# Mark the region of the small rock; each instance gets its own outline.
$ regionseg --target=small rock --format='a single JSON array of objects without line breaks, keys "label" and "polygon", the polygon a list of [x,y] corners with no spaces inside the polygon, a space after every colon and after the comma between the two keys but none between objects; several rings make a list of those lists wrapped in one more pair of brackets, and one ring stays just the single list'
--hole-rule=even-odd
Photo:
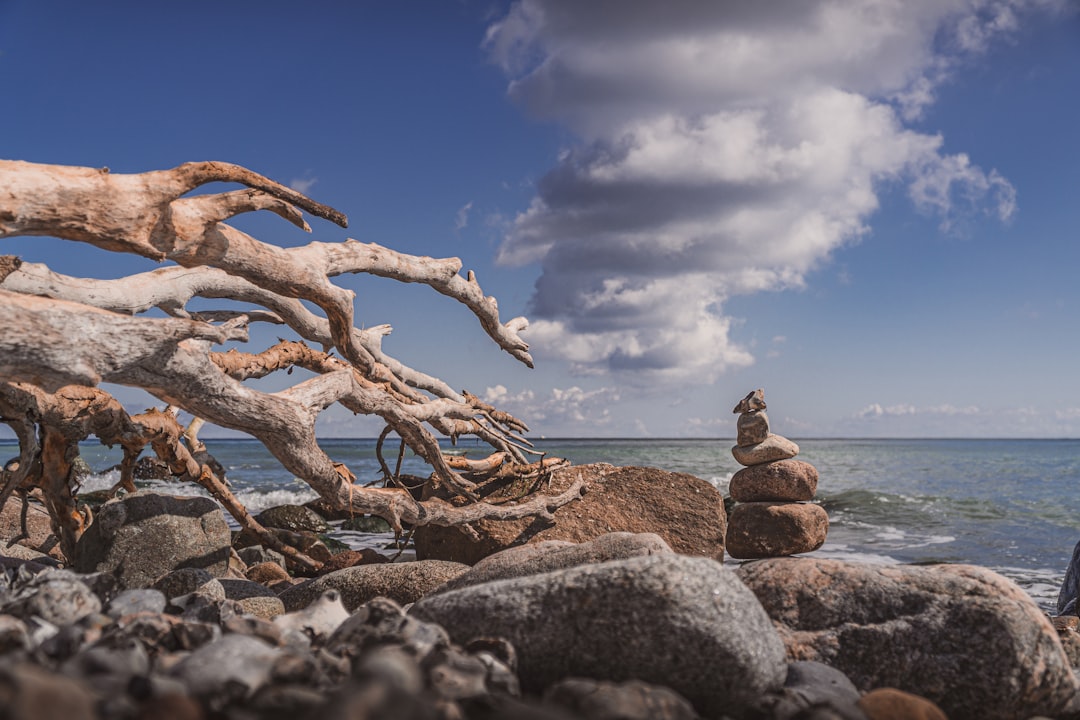
[{"label": "small rock", "polygon": [[361,565],[389,563],[390,559],[370,548],[365,548],[361,550],[346,550],[335,555],[322,565],[317,574],[322,575],[350,567]]},{"label": "small rock", "polygon": [[281,600],[275,596],[271,597],[265,596],[255,596],[236,600],[236,601],[244,613],[260,618],[270,620],[285,613],[285,607]]},{"label": "small rock", "polygon": [[330,531],[330,525],[315,511],[305,506],[299,505],[280,505],[263,510],[255,516],[256,521],[266,527],[283,529],[295,532],[304,531],[323,533]]},{"label": "small rock", "polygon": [[101,602],[91,589],[74,574],[67,571],[50,569],[38,574],[19,590],[19,599],[3,608],[4,612],[23,618],[36,616],[51,624],[62,627],[71,624],[88,615],[101,613]]},{"label": "small rock", "polygon": [[750,446],[763,442],[770,434],[769,421],[765,410],[741,413],[737,421],[737,438],[736,445],[741,446]]},{"label": "small rock", "polygon": [[773,461],[794,458],[799,452],[799,446],[791,440],[775,434],[769,434],[764,440],[756,444],[744,447],[737,445],[732,448],[732,453],[736,461],[745,466],[751,466]]},{"label": "small rock", "polygon": [[4,715],[14,720],[93,720],[97,717],[94,695],[84,683],[50,672],[29,664],[18,664],[9,666],[0,666],[0,695],[4,700]]},{"label": "small rock", "polygon": [[861,695],[849,678],[838,670],[822,663],[813,661],[797,661],[789,663],[787,677],[783,688],[778,691],[764,695],[755,706],[752,717],[774,720],[789,720],[806,717],[809,712],[818,711],[832,713],[826,716],[838,720],[867,720],[864,714],[856,705]]},{"label": "small rock", "polygon": [[279,595],[288,610],[294,610],[304,607],[330,589],[338,591],[346,609],[350,612],[377,596],[387,597],[403,605],[414,602],[441,585],[468,570],[468,566],[458,563],[434,560],[412,562],[354,566],[333,572],[302,584],[296,585],[284,591]]},{"label": "small rock", "polygon": [[421,661],[436,650],[449,646],[450,640],[446,630],[439,625],[406,615],[400,605],[385,597],[378,597],[365,604],[340,624],[326,644],[330,651],[339,655],[360,656],[370,648],[394,644],[404,648]]},{"label": "small rock", "polygon": [[331,589],[324,592],[313,602],[300,609],[277,616],[272,620],[285,635],[292,633],[312,639],[326,639],[343,623],[349,618],[349,614],[341,600],[341,594],[336,590]]},{"label": "small rock", "polygon": [[114,619],[141,612],[156,613],[164,612],[167,604],[167,599],[163,592],[150,588],[143,589],[131,589],[123,591],[109,601],[105,614]]},{"label": "small rock", "polygon": [[340,525],[340,529],[350,531],[365,533],[378,533],[380,534],[392,532],[392,529],[386,520],[378,516],[365,515],[345,519]]},{"label": "small rock", "polygon": [[288,573],[282,566],[275,562],[265,562],[249,567],[245,574],[247,578],[255,582],[268,586],[281,581],[290,581],[291,577]]},{"label": "small rock", "polygon": [[170,670],[170,675],[184,683],[190,693],[200,698],[214,698],[231,695],[239,690],[243,696],[248,696],[270,681],[275,662],[281,657],[282,651],[257,638],[239,634],[228,634],[215,641],[201,647],[182,660]]},{"label": "small rock", "polygon": [[807,501],[813,499],[816,493],[818,481],[818,471],[809,463],[799,460],[790,459],[764,463],[743,468],[732,476],[729,487],[731,498],[738,502],[775,501]]},{"label": "small rock", "polygon": [[820,505],[806,503],[766,502],[737,503],[731,514],[726,544],[728,553],[734,558],[747,559],[778,557],[811,552],[821,547],[825,542],[829,525],[827,513]]},{"label": "small rock", "polygon": [[275,550],[266,548],[260,545],[251,545],[251,546],[240,548],[237,552],[240,558],[249,568],[267,562],[274,562],[284,568],[285,562],[285,556],[281,553]]},{"label": "small rock", "polygon": [[635,680],[618,683],[580,678],[570,678],[554,684],[545,691],[543,698],[545,704],[568,710],[590,720],[697,720],[699,716],[692,705],[684,698],[669,688],[650,684]]},{"label": "small rock", "polygon": [[857,704],[870,720],[949,720],[944,712],[934,703],[922,697],[893,688],[876,688],[860,698]]}]

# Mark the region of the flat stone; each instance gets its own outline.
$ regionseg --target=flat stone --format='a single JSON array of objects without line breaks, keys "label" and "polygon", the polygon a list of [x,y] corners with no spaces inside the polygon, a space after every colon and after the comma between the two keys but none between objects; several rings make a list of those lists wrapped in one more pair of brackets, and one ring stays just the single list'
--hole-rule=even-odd
[{"label": "flat stone", "polygon": [[764,463],[743,468],[732,476],[729,487],[731,498],[738,502],[777,501],[807,501],[813,499],[816,493],[818,481],[818,472],[814,466],[801,460],[788,459]]},{"label": "flat stone", "polygon": [[806,503],[766,502],[736,503],[730,518],[727,541],[727,551],[733,558],[750,559],[785,556],[814,551],[822,546],[826,539],[829,524],[827,513],[820,505]]},{"label": "flat stone", "polygon": [[766,559],[741,565],[735,572],[756,595],[784,639],[789,657],[823,662],[845,673],[861,692],[889,686],[935,702],[949,718],[984,718],[988,720],[1063,716],[1079,685],[1048,617],[1018,585],[988,569],[967,565],[938,565],[930,566],[874,565],[811,557]]},{"label": "flat stone", "polygon": [[671,548],[658,535],[651,533],[609,533],[593,540],[578,544],[561,541],[548,541],[509,548],[483,559],[463,574],[441,586],[437,591],[441,592],[479,583],[553,571],[587,564],[647,555],[672,552]]},{"label": "flat stone", "polygon": [[292,611],[305,607],[331,589],[339,592],[343,605],[350,612],[372,599],[380,596],[389,598],[402,605],[414,602],[469,569],[465,564],[435,560],[422,561],[355,566],[339,570],[287,589],[279,595],[287,610]]},{"label": "flat stone", "polygon": [[767,439],[770,432],[768,416],[764,410],[740,414],[737,423],[737,438],[736,445],[741,446],[751,446],[762,442]]},{"label": "flat stone", "polygon": [[[656,533],[676,552],[723,561],[726,518],[722,496],[712,484],[692,475],[645,467],[618,467],[602,463],[566,467],[553,472],[549,483],[541,487],[532,480],[525,484],[493,480],[483,484],[475,491],[489,502],[512,502],[517,499],[529,499],[531,490],[552,495],[562,492],[580,477],[585,481],[587,492],[583,497],[555,510],[553,525],[534,518],[501,521],[481,520],[470,523],[478,537],[471,536],[459,528],[424,525],[416,529],[414,539],[418,559],[452,560],[472,565],[487,556],[510,547],[550,540],[564,540],[576,543],[588,541],[611,532]],[[441,488],[436,488],[435,495],[455,504],[461,504],[462,500]]]},{"label": "flat stone", "polygon": [[583,566],[476,585],[425,597],[414,605],[409,615],[442,625],[456,643],[463,645],[477,637],[503,637],[515,647],[523,690],[535,693],[569,676],[620,682],[630,678],[670,688],[690,701],[703,716],[740,715],[760,694],[781,688],[787,672],[784,651],[774,628],[756,601],[734,574],[712,559],[671,554],[659,554]]},{"label": "flat stone", "polygon": [[770,434],[759,443],[747,446],[741,446],[737,445],[732,448],[732,453],[736,461],[745,466],[751,466],[773,461],[794,458],[799,452],[799,446],[792,441],[779,435]]}]

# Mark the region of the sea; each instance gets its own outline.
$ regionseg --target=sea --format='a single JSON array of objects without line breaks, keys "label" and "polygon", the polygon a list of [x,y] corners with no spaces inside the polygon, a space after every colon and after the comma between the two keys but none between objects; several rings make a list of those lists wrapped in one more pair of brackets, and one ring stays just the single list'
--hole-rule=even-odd
[{"label": "sea", "polygon": [[[1080,440],[966,439],[795,439],[800,447],[799,458],[814,465],[820,473],[817,498],[830,517],[828,540],[813,556],[887,564],[969,563],[989,568],[1013,580],[1049,612],[1054,609],[1061,582],[1080,535]],[[740,467],[731,456],[731,439],[534,439],[535,450],[579,464],[596,462],[653,467],[690,474],[706,480],[726,495],[731,477]],[[222,463],[234,491],[253,513],[280,504],[306,502],[317,494],[281,467],[258,441],[205,439],[209,451]],[[335,461],[344,462],[362,483],[378,483],[379,471],[374,439],[325,439],[319,443]],[[82,491],[110,488],[118,479],[119,452],[92,441],[81,445],[81,454],[95,472],[83,484]],[[390,533],[365,534],[337,529],[331,535],[353,548],[372,547],[404,559],[415,555]],[[479,458],[491,452],[487,446],[461,439],[456,446],[446,445],[447,452]],[[166,491],[179,494],[206,494],[194,483],[156,483]],[[407,451],[402,468],[406,473],[427,475],[425,463]],[[0,462],[18,454],[14,441],[0,441]],[[397,447],[388,445],[384,453],[392,465],[397,459]]]}]

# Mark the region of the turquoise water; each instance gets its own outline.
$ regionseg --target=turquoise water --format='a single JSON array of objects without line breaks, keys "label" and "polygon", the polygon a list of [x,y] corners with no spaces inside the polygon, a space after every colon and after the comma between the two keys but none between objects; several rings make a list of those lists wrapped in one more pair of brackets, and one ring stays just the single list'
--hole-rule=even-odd
[{"label": "turquoise water", "polygon": [[[1080,485],[1080,440],[799,440],[800,458],[814,465],[820,473],[818,501],[828,510],[831,524],[828,542],[815,555],[889,563],[963,562],[989,567],[1016,581],[1045,607],[1052,607],[1074,545],[1080,538],[1080,495],[1072,491]],[[536,440],[537,449],[579,464],[594,462],[650,466],[697,475],[726,492],[731,475],[740,468],[730,454],[731,440],[573,440]],[[316,494],[282,468],[255,440],[206,440],[209,449],[227,469],[227,475],[239,497],[254,511],[273,505],[310,499]],[[379,478],[373,440],[326,440],[321,444],[331,457],[348,465],[361,483]],[[83,456],[98,473],[87,482],[88,490],[109,486],[117,474],[106,469],[119,460],[119,453],[92,443],[84,445]],[[485,457],[489,448],[464,441],[455,449],[472,457]],[[406,455],[405,471],[425,475],[425,467],[417,458]],[[0,461],[18,453],[14,444],[0,441]],[[200,488],[170,484],[173,492],[202,493]],[[353,545],[363,544],[363,537],[343,537]]]}]

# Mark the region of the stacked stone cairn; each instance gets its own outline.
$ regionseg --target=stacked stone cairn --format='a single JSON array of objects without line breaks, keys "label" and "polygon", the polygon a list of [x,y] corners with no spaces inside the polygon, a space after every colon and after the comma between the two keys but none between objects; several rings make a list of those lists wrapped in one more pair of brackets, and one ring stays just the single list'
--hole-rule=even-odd
[{"label": "stacked stone cairn", "polygon": [[757,389],[746,396],[733,410],[739,414],[737,426],[737,443],[732,452],[736,461],[745,467],[734,474],[730,483],[730,496],[736,503],[730,514],[726,540],[726,550],[735,559],[754,559],[786,556],[814,551],[824,544],[828,529],[828,515],[821,506],[810,502],[817,490],[818,472],[810,463],[794,459],[799,451],[798,445],[790,440],[770,432],[763,389]]}]

